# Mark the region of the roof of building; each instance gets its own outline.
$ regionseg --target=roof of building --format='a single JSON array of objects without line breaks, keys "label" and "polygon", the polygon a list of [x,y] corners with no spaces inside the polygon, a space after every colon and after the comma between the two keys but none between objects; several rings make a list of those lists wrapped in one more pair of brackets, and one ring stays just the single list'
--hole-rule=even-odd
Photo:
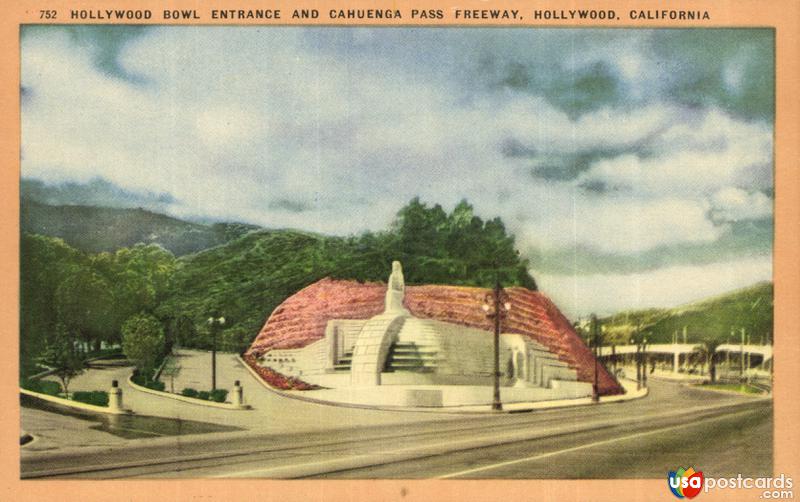
[{"label": "roof of building", "polygon": [[[368,319],[384,311],[384,297],[387,285],[380,283],[363,283],[325,278],[305,288],[287,299],[274,310],[246,353],[257,357],[273,349],[301,348],[324,337],[326,322],[336,319]],[[592,382],[594,378],[594,355],[574,330],[570,323],[543,293],[520,287],[505,288],[510,298],[511,308],[503,323],[502,332],[527,336],[544,345],[576,371],[580,381]],[[438,285],[406,286],[404,304],[413,316],[426,319],[432,319],[492,331],[494,326],[481,308],[489,289],[473,287]],[[605,395],[622,393],[623,389],[613,376],[599,364],[598,375],[599,392]]]}]

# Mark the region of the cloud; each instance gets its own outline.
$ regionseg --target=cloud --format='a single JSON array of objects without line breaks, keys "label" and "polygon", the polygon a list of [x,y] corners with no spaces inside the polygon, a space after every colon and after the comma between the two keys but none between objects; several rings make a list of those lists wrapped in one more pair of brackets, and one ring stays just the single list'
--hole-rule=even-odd
[{"label": "cloud", "polygon": [[761,192],[756,191],[751,192],[735,187],[726,187],[718,191],[711,197],[713,218],[720,221],[734,221],[765,218],[771,216],[773,211],[773,203],[772,199]]},{"label": "cloud", "polygon": [[555,275],[532,272],[541,290],[550,296],[569,317],[583,316],[593,312],[600,314],[612,313],[624,309],[639,309],[655,307],[672,307],[724,292],[748,286],[756,282],[772,279],[772,263],[770,255],[727,262],[721,262],[699,266],[674,266],[636,274]]},{"label": "cloud", "polygon": [[[744,184],[758,188],[766,188],[772,185],[771,173],[773,144],[771,127],[763,123],[739,121],[714,108],[706,111],[687,113],[648,141],[647,156],[628,153],[609,159],[599,160],[578,179],[579,183],[600,183],[604,185],[655,196],[666,193],[701,196],[708,195],[730,184]],[[764,174],[754,177],[754,172]]]},{"label": "cloud", "polygon": [[710,241],[671,243],[660,245],[649,249],[622,255],[616,250],[601,252],[583,245],[545,249],[538,247],[530,247],[525,250],[532,267],[541,273],[556,275],[627,274],[647,272],[667,267],[682,265],[700,266],[725,261],[733,261],[741,259],[770,256],[772,252],[773,222],[771,217],[726,222],[724,230],[718,239]]},{"label": "cloud", "polygon": [[[577,248],[612,263],[661,249],[685,246],[687,257],[724,240],[749,239],[734,222],[771,216],[772,130],[768,91],[773,73],[763,30],[699,30],[681,42],[672,30],[543,30],[396,28],[192,27],[177,25],[117,36],[114,29],[73,31],[57,27],[22,29],[22,175],[48,182],[85,182],[100,177],[127,191],[166,193],[172,197],[166,210],[175,216],[244,221],[271,227],[294,227],[339,235],[385,228],[399,208],[413,197],[450,207],[466,197],[484,219],[500,215],[523,248],[566,257]],[[721,49],[717,64],[705,47],[720,47],[720,40],[741,42],[738,49]],[[686,75],[701,75],[709,86],[690,91]],[[663,51],[658,44],[680,46],[684,52]],[[748,254],[750,246],[728,246]]]},{"label": "cloud", "polygon": [[707,218],[708,204],[702,201],[673,198],[643,199],[624,196],[592,197],[580,198],[576,196],[572,201],[572,211],[555,211],[542,221],[532,222],[523,230],[521,242],[525,245],[545,250],[568,249],[583,245],[599,253],[630,254],[645,251],[668,244],[683,243],[708,243],[717,240],[726,230],[725,225],[718,225]]}]

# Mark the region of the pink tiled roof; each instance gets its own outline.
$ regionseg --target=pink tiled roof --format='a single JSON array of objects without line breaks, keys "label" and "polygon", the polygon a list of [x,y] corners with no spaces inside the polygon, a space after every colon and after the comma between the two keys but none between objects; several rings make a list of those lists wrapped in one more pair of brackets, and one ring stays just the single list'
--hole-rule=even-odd
[{"label": "pink tiled roof", "polygon": [[[307,287],[287,299],[274,310],[247,352],[248,355],[259,356],[273,349],[301,348],[323,337],[327,321],[335,319],[367,319],[383,312],[386,285],[379,283],[363,283],[325,278]],[[547,347],[563,361],[576,370],[580,381],[592,382],[594,377],[594,358],[592,352],[575,332],[570,323],[544,294],[519,287],[506,288],[512,307],[504,321],[502,331],[527,336]],[[435,285],[406,286],[404,304],[414,317],[437,320],[492,331],[492,321],[486,317],[481,308],[489,289],[472,287]],[[598,376],[600,394],[606,395],[623,393],[620,384],[600,364]]]}]

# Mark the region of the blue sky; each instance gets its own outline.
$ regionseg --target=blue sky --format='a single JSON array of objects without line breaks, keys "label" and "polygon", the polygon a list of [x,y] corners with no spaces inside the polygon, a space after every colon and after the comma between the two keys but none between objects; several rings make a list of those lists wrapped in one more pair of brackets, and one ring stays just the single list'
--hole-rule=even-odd
[{"label": "blue sky", "polygon": [[179,217],[245,221],[271,227],[292,227],[335,234],[385,229],[398,209],[414,197],[449,208],[465,197],[485,219],[500,215],[516,238],[543,290],[571,315],[677,304],[771,278],[772,268],[774,66],[773,33],[769,30],[616,30],[424,28],[86,27],[24,27],[22,41],[22,176],[52,183],[87,183],[99,177],[131,192],[163,194],[158,208]]}]

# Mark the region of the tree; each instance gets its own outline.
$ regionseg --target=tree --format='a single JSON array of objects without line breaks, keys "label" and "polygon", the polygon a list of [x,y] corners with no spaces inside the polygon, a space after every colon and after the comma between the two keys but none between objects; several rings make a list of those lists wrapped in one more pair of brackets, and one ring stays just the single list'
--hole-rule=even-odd
[{"label": "tree", "polygon": [[141,373],[147,379],[151,378],[158,359],[163,355],[165,343],[164,331],[160,322],[150,314],[141,313],[129,318],[122,326],[122,338],[123,352],[129,360],[133,362]]},{"label": "tree", "polygon": [[255,336],[253,332],[240,325],[225,330],[221,334],[222,343],[221,344],[221,348],[226,351],[241,353],[247,349]]},{"label": "tree", "polygon": [[164,366],[161,373],[161,376],[170,378],[170,392],[174,393],[174,378],[180,374],[182,368],[180,364],[174,356],[170,356]]},{"label": "tree", "polygon": [[112,336],[109,331],[110,321],[113,315],[113,301],[110,291],[111,287],[107,281],[89,267],[85,266],[79,268],[65,278],[55,291],[55,307],[58,319],[70,332],[78,335],[80,339],[88,343],[94,343],[95,347],[99,349],[100,341],[109,340]]},{"label": "tree", "polygon": [[58,320],[55,306],[55,290],[62,281],[75,270],[83,265],[87,260],[83,254],[65,244],[62,240],[37,235],[23,234],[21,241],[20,261],[20,369],[23,375],[37,372],[36,362],[46,344],[47,338],[56,331]]},{"label": "tree", "polygon": [[695,347],[694,351],[701,357],[705,358],[706,363],[709,369],[710,381],[713,384],[716,380],[716,352],[718,348],[722,343],[722,340],[717,338],[712,338],[704,341]]},{"label": "tree", "polygon": [[45,346],[39,359],[40,363],[55,370],[54,374],[59,378],[65,395],[69,397],[68,387],[71,380],[76,376],[82,373],[84,368],[84,363],[82,358],[75,349],[75,337],[70,335],[67,329],[63,324],[59,324],[54,332],[45,342]]},{"label": "tree", "polygon": [[165,298],[175,267],[175,260],[173,255],[159,246],[138,244],[130,248],[122,248],[113,253],[102,253],[94,257],[93,262],[94,268],[104,275],[113,286],[114,317],[111,323],[113,333],[118,333],[121,329],[122,324],[136,313],[144,311],[153,312]]},{"label": "tree", "polygon": [[176,344],[179,346],[184,346],[192,344],[197,335],[197,331],[194,323],[191,318],[185,315],[181,315],[176,318],[172,319],[170,325],[170,336],[172,344]]}]

